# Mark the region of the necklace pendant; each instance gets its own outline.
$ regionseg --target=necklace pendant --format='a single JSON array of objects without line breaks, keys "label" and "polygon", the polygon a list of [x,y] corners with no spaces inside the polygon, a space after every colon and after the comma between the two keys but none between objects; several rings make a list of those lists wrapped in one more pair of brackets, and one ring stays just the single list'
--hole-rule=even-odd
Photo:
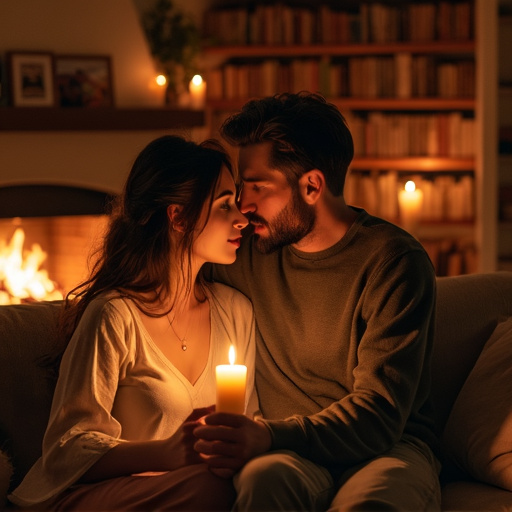
[{"label": "necklace pendant", "polygon": [[187,346],[185,342],[185,340],[183,340],[181,345],[182,351],[186,351],[187,350]]}]

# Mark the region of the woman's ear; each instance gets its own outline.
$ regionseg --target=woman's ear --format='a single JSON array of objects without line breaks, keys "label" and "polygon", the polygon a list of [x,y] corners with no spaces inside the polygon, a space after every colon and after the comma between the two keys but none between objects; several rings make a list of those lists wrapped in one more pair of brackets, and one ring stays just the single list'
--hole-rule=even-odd
[{"label": "woman's ear", "polygon": [[167,215],[173,230],[180,232],[184,232],[183,224],[183,220],[181,216],[182,212],[182,205],[172,204],[167,207]]},{"label": "woman's ear", "polygon": [[324,190],[325,186],[325,178],[322,172],[317,169],[313,169],[303,174],[299,180],[299,187],[304,201],[309,204],[315,204]]}]

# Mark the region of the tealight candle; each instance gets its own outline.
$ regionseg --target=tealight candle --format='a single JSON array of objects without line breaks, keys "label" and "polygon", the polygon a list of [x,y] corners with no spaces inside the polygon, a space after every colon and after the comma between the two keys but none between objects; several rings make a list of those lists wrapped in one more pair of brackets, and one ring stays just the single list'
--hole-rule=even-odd
[{"label": "tealight candle", "polygon": [[200,75],[195,75],[192,79],[189,84],[190,104],[191,108],[196,109],[201,109],[204,107],[206,95],[206,84]]},{"label": "tealight candle", "polygon": [[401,223],[405,230],[410,231],[414,231],[421,215],[421,211],[423,200],[423,191],[416,189],[414,181],[407,181],[403,190],[399,191],[399,206]]},{"label": "tealight candle", "polygon": [[247,367],[244,365],[234,364],[235,360],[235,350],[232,344],[229,350],[229,365],[218,365],[216,368],[216,412],[226,412],[239,414],[243,414],[245,409],[246,380],[247,376]]}]

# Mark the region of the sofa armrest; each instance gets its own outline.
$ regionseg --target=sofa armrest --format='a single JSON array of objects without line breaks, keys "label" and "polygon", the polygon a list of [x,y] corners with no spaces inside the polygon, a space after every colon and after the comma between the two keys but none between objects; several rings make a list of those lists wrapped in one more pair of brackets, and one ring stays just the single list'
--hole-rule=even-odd
[{"label": "sofa armrest", "polygon": [[4,452],[0,450],[0,508],[2,511],[5,505],[6,505],[8,492],[13,474],[13,468],[11,464],[8,456]]}]

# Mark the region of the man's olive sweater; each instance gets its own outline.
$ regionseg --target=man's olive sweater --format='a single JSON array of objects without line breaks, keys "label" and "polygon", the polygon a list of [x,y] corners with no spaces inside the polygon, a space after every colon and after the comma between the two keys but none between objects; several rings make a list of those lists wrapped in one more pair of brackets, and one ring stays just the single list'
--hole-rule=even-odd
[{"label": "man's olive sweater", "polygon": [[257,325],[256,381],[261,411],[272,433],[274,449],[290,449],[320,464],[339,471],[386,451],[405,434],[417,437],[436,449],[431,407],[428,399],[430,386],[430,362],[434,325],[435,279],[433,266],[419,242],[398,227],[360,210],[357,219],[343,238],[331,248],[315,253],[302,252],[289,245],[267,256],[257,252],[251,237],[244,239],[235,264],[227,266],[214,265],[213,277],[240,290],[253,302]]}]

